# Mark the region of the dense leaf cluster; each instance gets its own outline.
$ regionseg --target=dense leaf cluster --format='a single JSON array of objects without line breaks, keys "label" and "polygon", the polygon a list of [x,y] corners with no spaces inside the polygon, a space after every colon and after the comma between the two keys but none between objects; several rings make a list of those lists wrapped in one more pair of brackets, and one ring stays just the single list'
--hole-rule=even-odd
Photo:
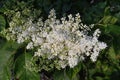
[{"label": "dense leaf cluster", "polygon": [[[1,72],[0,73],[0,80],[40,80],[40,76],[43,80],[94,80],[115,80],[113,79],[119,80],[120,74],[120,0],[1,0],[0,3],[0,32],[4,29],[9,27],[9,24],[8,24],[11,20],[12,15],[14,15],[14,13],[9,13],[9,10],[12,10],[16,12],[20,10],[22,14],[22,10],[27,8],[31,10],[33,12],[28,12],[31,14],[23,13],[25,17],[30,16],[28,15],[37,16],[43,16],[43,19],[46,19],[49,12],[53,7],[56,11],[58,17],[61,18],[63,14],[65,17],[66,15],[71,13],[74,15],[79,12],[81,14],[83,23],[91,24],[95,24],[95,28],[100,28],[101,32],[102,30],[102,34],[99,39],[100,40],[106,42],[108,46],[106,50],[102,52],[97,61],[94,63],[86,61],[84,63],[86,64],[81,63],[77,66],[74,68],[67,68],[64,70],[57,70],[55,69],[51,71],[47,72],[43,70],[41,72],[37,73],[33,71],[28,70],[26,64],[28,60],[29,62],[33,54],[25,49],[26,44],[19,45],[13,42],[8,42],[0,33],[0,64],[1,62],[0,68]],[[42,14],[39,14],[38,10],[40,10]]]}]

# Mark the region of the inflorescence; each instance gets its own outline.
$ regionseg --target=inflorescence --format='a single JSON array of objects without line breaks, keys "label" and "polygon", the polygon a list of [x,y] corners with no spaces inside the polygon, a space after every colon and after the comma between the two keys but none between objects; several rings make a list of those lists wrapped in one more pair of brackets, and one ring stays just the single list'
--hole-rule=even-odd
[{"label": "inflorescence", "polygon": [[[60,68],[64,68],[67,66],[69,66],[71,68],[75,67],[80,61],[84,61],[85,59],[89,57],[91,60],[91,61],[95,62],[101,50],[105,49],[107,47],[106,43],[99,41],[98,39],[101,33],[99,29],[96,29],[91,36],[89,33],[93,27],[94,25],[87,26],[82,23],[81,20],[79,13],[74,17],[71,14],[66,17],[62,17],[61,19],[57,19],[56,16],[55,11],[53,8],[50,12],[50,13],[47,20],[43,21],[42,18],[39,18],[35,23],[32,18],[30,18],[26,21],[24,21],[23,20],[22,25],[18,25],[13,21],[10,22],[10,29],[9,27],[6,31],[7,34],[6,35],[7,39],[11,40],[15,40],[19,43],[21,43],[26,42],[27,44],[26,49],[30,49],[30,50],[34,49],[35,50],[34,55],[34,57],[44,57],[48,59],[49,60],[57,60],[57,62],[55,64]],[[18,11],[17,16],[17,17],[21,17],[20,13]]]}]

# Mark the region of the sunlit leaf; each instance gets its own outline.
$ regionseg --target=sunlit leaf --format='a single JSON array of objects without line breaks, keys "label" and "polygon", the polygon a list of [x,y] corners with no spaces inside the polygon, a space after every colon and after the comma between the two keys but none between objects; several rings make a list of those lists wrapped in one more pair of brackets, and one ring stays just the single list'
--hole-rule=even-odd
[{"label": "sunlit leaf", "polygon": [[104,16],[102,20],[103,24],[115,24],[116,23],[118,19],[116,17],[110,16]]}]

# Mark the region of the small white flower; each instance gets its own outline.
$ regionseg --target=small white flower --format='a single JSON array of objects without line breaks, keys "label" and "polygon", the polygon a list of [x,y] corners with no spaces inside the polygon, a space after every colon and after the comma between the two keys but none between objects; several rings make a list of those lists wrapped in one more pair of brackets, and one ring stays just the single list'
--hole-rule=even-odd
[{"label": "small white flower", "polygon": [[99,37],[100,33],[101,33],[99,29],[96,29],[93,35],[94,36]]},{"label": "small white flower", "polygon": [[72,68],[76,66],[78,62],[78,57],[68,57],[68,61],[70,68]]},{"label": "small white flower", "polygon": [[31,42],[29,43],[28,44],[26,48],[28,49],[32,49],[33,47],[33,43]]}]

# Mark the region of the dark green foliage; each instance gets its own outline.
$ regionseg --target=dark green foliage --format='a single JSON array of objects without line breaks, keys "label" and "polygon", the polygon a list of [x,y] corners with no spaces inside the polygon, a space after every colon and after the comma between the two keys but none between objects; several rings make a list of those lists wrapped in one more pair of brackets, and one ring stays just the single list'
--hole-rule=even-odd
[{"label": "dark green foliage", "polygon": [[[30,53],[25,50],[25,45],[22,45],[22,47],[18,47],[21,46],[15,43],[6,41],[0,33],[0,72],[0,80],[40,80],[40,75],[44,76],[43,77],[47,76],[48,78],[45,80],[52,80],[52,78],[55,80],[115,80],[113,79],[119,80],[120,76],[120,0],[1,0],[0,3],[0,31],[1,31],[6,28],[9,27],[8,22],[9,22],[12,15],[10,15],[6,13],[8,10],[21,11],[26,8],[33,10],[33,9],[40,10],[42,14],[40,15],[34,11],[30,14],[31,15],[38,15],[36,18],[42,15],[43,19],[46,19],[50,9],[54,8],[56,11],[57,15],[59,18],[68,14],[73,14],[80,13],[82,18],[83,23],[91,24],[95,24],[95,28],[100,28],[102,32],[102,35],[100,36],[100,40],[106,42],[108,46],[106,50],[102,51],[98,59],[99,60],[94,63],[93,63],[88,60],[84,63],[86,64],[81,63],[77,66],[75,68],[69,69],[71,68],[67,68],[64,70],[59,70],[47,71],[49,72],[42,71],[38,73],[31,71],[26,67],[26,63],[31,60],[31,58],[33,54],[32,52]],[[23,13],[25,17],[29,15],[29,14],[25,13]],[[53,73],[48,75],[44,73]]]}]

